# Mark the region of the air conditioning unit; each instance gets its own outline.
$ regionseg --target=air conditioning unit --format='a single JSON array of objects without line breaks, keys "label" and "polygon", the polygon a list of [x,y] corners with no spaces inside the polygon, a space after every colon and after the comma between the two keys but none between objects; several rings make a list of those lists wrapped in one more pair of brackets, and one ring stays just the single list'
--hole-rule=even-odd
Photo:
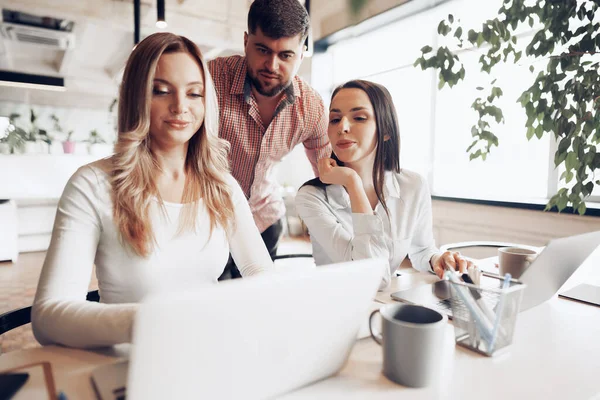
[{"label": "air conditioning unit", "polygon": [[0,24],[0,34],[4,39],[23,43],[27,43],[47,46],[65,50],[74,48],[75,44],[75,36],[72,32],[68,32],[42,28],[18,24],[4,22]]}]

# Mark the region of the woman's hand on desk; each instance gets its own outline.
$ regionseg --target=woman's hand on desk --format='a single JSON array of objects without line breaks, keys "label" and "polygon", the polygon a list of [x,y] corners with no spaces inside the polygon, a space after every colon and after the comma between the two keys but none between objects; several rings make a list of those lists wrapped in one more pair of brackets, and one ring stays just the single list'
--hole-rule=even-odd
[{"label": "woman's hand on desk", "polygon": [[466,272],[468,268],[474,266],[473,262],[469,261],[458,252],[447,251],[443,253],[434,255],[431,259],[430,263],[435,274],[442,280],[444,273],[445,269],[450,268],[454,270],[458,270],[461,274]]}]

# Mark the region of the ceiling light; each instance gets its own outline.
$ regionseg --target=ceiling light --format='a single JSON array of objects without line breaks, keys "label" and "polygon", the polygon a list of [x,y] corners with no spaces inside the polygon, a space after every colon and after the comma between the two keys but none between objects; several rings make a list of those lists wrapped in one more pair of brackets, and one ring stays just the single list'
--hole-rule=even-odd
[{"label": "ceiling light", "polygon": [[0,71],[0,85],[3,86],[43,90],[62,91],[66,91],[64,82],[64,78],[40,75],[29,74],[9,71]]},{"label": "ceiling light", "polygon": [[139,0],[134,0],[134,48],[140,41],[140,5],[141,1]]},{"label": "ceiling light", "polygon": [[157,18],[156,27],[160,29],[163,29],[167,27],[167,24],[165,18],[165,1],[163,0],[157,0]]}]

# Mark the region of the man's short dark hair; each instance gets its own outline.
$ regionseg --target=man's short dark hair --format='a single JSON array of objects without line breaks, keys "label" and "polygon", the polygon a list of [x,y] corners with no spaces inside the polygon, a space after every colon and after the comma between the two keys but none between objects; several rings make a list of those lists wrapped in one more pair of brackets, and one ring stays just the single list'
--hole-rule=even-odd
[{"label": "man's short dark hair", "polygon": [[255,0],[250,7],[248,15],[248,29],[250,34],[254,34],[258,27],[268,37],[274,39],[279,39],[283,37],[292,37],[301,34],[301,42],[307,37],[310,23],[309,16],[305,7],[297,0]]}]

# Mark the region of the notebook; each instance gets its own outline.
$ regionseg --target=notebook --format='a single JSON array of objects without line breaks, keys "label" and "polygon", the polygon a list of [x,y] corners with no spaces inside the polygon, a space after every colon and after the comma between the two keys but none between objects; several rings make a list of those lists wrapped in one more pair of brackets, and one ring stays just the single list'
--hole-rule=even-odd
[{"label": "notebook", "polygon": [[592,305],[600,306],[600,287],[588,284],[581,284],[569,290],[559,294],[559,296],[565,298],[578,301]]}]

